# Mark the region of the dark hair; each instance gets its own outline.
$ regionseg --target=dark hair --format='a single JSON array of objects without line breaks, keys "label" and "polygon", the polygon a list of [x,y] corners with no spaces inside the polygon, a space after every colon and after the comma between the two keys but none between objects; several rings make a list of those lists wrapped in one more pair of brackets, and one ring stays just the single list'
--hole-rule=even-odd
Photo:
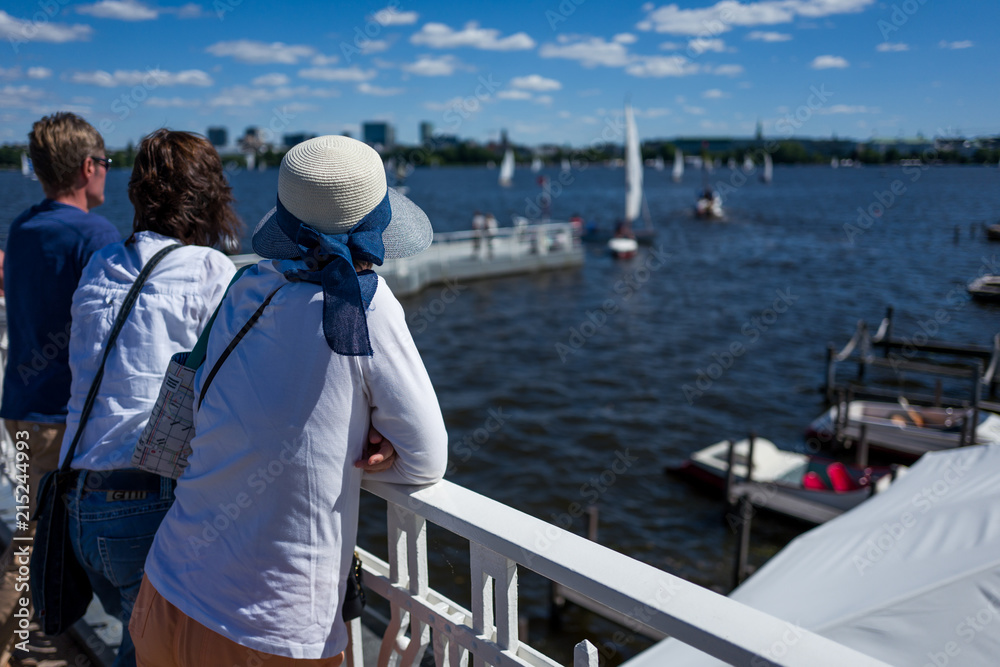
[{"label": "dark hair", "polygon": [[48,189],[46,195],[57,196],[65,194],[73,189],[79,169],[88,157],[100,157],[105,151],[103,139],[98,131],[84,119],[70,112],[57,112],[35,122],[29,135],[29,152],[34,170],[43,186]]},{"label": "dark hair", "polygon": [[151,231],[177,239],[186,244],[230,248],[239,242],[243,225],[232,207],[234,201],[231,189],[225,177],[221,160],[217,152],[205,138],[193,133],[160,129],[143,138],[138,148],[128,190],[129,197],[135,209],[132,232]]}]

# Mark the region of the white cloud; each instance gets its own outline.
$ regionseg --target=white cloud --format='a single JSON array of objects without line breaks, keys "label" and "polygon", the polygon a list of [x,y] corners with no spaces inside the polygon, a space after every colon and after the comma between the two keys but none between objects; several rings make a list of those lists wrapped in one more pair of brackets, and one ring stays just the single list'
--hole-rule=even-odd
[{"label": "white cloud", "polygon": [[30,67],[27,71],[28,78],[33,79],[46,79],[51,77],[53,73],[51,69],[43,67]]},{"label": "white cloud", "polygon": [[178,97],[167,98],[157,97],[150,97],[145,104],[150,107],[159,108],[193,108],[201,106],[202,101],[198,99],[186,99]]},{"label": "white cloud", "polygon": [[543,58],[562,58],[579,61],[584,67],[594,67],[598,65],[610,67],[622,67],[628,64],[631,60],[624,45],[616,42],[607,42],[599,37],[591,37],[574,42],[567,36],[558,37],[559,45],[545,44],[539,49],[539,55]]},{"label": "white cloud", "polygon": [[689,54],[698,55],[709,51],[722,53],[726,51],[725,42],[721,39],[708,39],[700,37],[695,39],[690,40],[688,44],[688,50]]},{"label": "white cloud", "polygon": [[480,28],[477,22],[468,22],[461,31],[456,31],[444,24],[438,23],[427,23],[409,39],[411,43],[440,49],[464,47],[470,47],[485,50],[505,51],[518,50],[526,50],[534,48],[535,42],[526,33],[521,32],[501,38],[499,30]]},{"label": "white cloud", "polygon": [[462,67],[461,62],[453,56],[449,55],[438,57],[426,55],[420,55],[415,63],[402,64],[401,69],[406,72],[419,76],[450,76],[458,69]]},{"label": "white cloud", "polygon": [[651,56],[638,58],[630,65],[626,67],[626,73],[639,77],[673,77],[686,76],[698,73],[702,68],[680,55],[672,56]]},{"label": "white cloud", "polygon": [[288,85],[290,80],[287,75],[279,73],[272,73],[254,78],[251,83],[255,86],[279,86]]},{"label": "white cloud", "polygon": [[214,82],[208,74],[200,70],[187,70],[175,73],[155,69],[145,70],[117,70],[113,73],[101,70],[86,72],[77,72],[69,75],[68,80],[74,83],[95,85],[103,87],[111,87],[143,85],[151,89],[161,86],[186,85],[205,87],[211,86]]},{"label": "white cloud", "polygon": [[390,47],[389,41],[385,40],[367,40],[361,47],[361,53],[364,55],[370,55],[387,51]]},{"label": "white cloud", "polygon": [[0,107],[7,109],[20,108],[35,109],[38,102],[44,98],[45,92],[25,85],[19,86],[13,86],[7,85],[0,88]]},{"label": "white cloud", "polygon": [[745,37],[749,40],[754,40],[768,42],[782,42],[792,40],[792,35],[778,32],[768,31],[752,31]]},{"label": "white cloud", "polygon": [[523,90],[502,90],[496,93],[496,98],[506,100],[528,100],[532,99],[531,93]]},{"label": "white cloud", "polygon": [[418,19],[418,13],[413,11],[402,12],[394,7],[390,6],[377,12],[373,15],[374,20],[384,26],[399,25],[407,25],[414,24]]},{"label": "white cloud", "polygon": [[638,41],[638,38],[634,34],[628,33],[619,33],[614,36],[613,39],[614,42],[622,44],[632,44]]},{"label": "white cloud", "polygon": [[204,15],[201,6],[195,3],[189,3],[179,7],[175,10],[178,17],[183,19],[192,18],[198,18]]},{"label": "white cloud", "polygon": [[659,108],[635,109],[636,116],[651,119],[669,115],[673,112],[669,108],[661,107]]},{"label": "white cloud", "polygon": [[28,42],[62,43],[89,40],[93,33],[93,29],[89,26],[80,24],[71,25],[63,23],[41,22],[34,22],[15,18],[4,11],[0,9],[0,39],[6,39],[16,52],[18,44]]},{"label": "white cloud", "polygon": [[659,49],[666,50],[678,50],[684,47],[683,43],[673,42],[664,42],[659,45]]},{"label": "white cloud", "polygon": [[388,88],[376,86],[363,82],[356,87],[358,91],[364,94],[376,96],[392,96],[401,94],[405,92],[405,89],[400,87],[392,88]]},{"label": "white cloud", "polygon": [[546,78],[536,74],[520,77],[515,77],[510,81],[510,85],[515,88],[540,92],[558,90],[562,89],[562,84],[558,81]]},{"label": "white cloud", "polygon": [[740,65],[736,64],[729,64],[725,65],[716,66],[712,71],[713,74],[723,76],[736,76],[741,74],[744,72],[744,68]]},{"label": "white cloud", "polygon": [[570,112],[563,110],[565,111],[561,111],[557,114],[559,118],[568,119],[572,118],[572,114]]},{"label": "white cloud", "polygon": [[21,78],[21,71],[20,67],[14,66],[16,67],[6,68],[0,67],[0,80],[15,80]]},{"label": "white cloud", "polygon": [[208,47],[207,52],[220,57],[231,57],[240,62],[255,64],[297,64],[300,59],[307,58],[316,54],[316,50],[312,47],[304,45],[289,45],[279,42],[268,43],[245,39],[219,42]]},{"label": "white cloud", "polygon": [[552,104],[554,101],[553,97],[549,95],[540,95],[533,100],[534,103],[547,106]]},{"label": "white cloud", "polygon": [[729,97],[729,95],[721,90],[717,89],[710,89],[702,92],[702,97],[706,99],[720,99]]},{"label": "white cloud", "polygon": [[815,57],[810,66],[814,69],[828,69],[832,68],[839,69],[850,67],[848,61],[841,56],[823,55]]},{"label": "white cloud", "polygon": [[329,55],[317,54],[311,58],[310,63],[315,66],[322,67],[335,64],[339,61],[339,57],[335,55]]},{"label": "white cloud", "polygon": [[964,49],[973,47],[973,42],[969,40],[957,41],[950,42],[943,40],[939,44],[940,48],[957,50],[958,49]]},{"label": "white cloud", "polygon": [[85,14],[100,18],[128,21],[141,21],[157,19],[159,15],[158,11],[136,0],[103,0],[91,5],[83,5],[76,8],[77,13]]},{"label": "white cloud", "polygon": [[735,0],[722,0],[708,8],[680,9],[677,4],[669,4],[659,8],[650,7],[645,18],[636,27],[640,30],[682,35],[719,34],[729,31],[734,27],[748,27],[789,23],[799,17],[816,18],[840,14],[859,12],[874,4],[876,0],[760,0],[756,2],[742,3]]},{"label": "white cloud", "polygon": [[355,66],[348,68],[309,68],[298,71],[298,75],[303,78],[315,80],[343,82],[347,81],[354,82],[368,81],[377,75],[376,70],[363,70]]},{"label": "white cloud", "polygon": [[262,103],[268,103],[280,100],[311,98],[327,98],[339,96],[337,90],[309,88],[308,86],[280,87],[271,89],[250,87],[240,85],[224,89],[207,103],[212,107],[253,107]]},{"label": "white cloud", "polygon": [[877,113],[881,112],[880,107],[870,107],[862,105],[853,105],[838,104],[827,107],[823,107],[816,112],[821,115],[842,114]]},{"label": "white cloud", "polygon": [[882,42],[877,47],[877,52],[903,52],[909,50],[909,46],[904,43],[900,43]]},{"label": "white cloud", "polygon": [[708,112],[704,108],[695,106],[690,106],[684,105],[683,110],[687,113],[693,115],[704,115]]}]

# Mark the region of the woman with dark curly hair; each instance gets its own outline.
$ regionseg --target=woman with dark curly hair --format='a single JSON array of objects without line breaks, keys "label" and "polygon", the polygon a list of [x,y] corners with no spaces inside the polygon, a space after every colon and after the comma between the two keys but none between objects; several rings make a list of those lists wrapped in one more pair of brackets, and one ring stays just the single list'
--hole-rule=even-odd
[{"label": "woman with dark curly hair", "polygon": [[129,184],[129,196],[135,210],[132,235],[124,242],[113,244],[94,254],[84,271],[72,301],[72,324],[69,351],[72,382],[66,429],[60,458],[64,460],[78,429],[88,391],[97,376],[107,339],[123,301],[144,265],[162,249],[178,245],[153,269],[106,360],[98,392],[78,441],[70,467],[79,473],[75,489],[69,496],[71,541],[106,611],[122,618],[124,631],[115,666],[135,665],[135,650],[127,628],[143,575],[143,564],[157,528],[173,500],[173,480],[129,467],[132,453],[155,401],[172,354],[192,348],[217,307],[236,269],[231,261],[215,247],[231,247],[239,237],[241,224],[233,209],[233,198],[218,154],[205,138],[189,133],[161,129],[142,139]]}]

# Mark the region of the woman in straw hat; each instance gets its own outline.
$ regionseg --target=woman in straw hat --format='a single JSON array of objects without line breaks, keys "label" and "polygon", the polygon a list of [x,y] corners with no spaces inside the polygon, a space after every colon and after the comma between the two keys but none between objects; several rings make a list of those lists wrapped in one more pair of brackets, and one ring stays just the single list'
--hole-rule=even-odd
[{"label": "woman in straw hat", "polygon": [[[441,480],[447,460],[447,436],[435,393],[408,330],[400,304],[370,267],[386,258],[407,257],[428,248],[433,234],[428,218],[415,204],[387,187],[382,161],[372,148],[348,137],[324,136],[301,143],[288,152],[280,165],[277,206],[257,225],[251,244],[264,259],[235,282],[219,309],[203,369],[210,368],[256,311],[262,314],[230,354],[201,399],[188,467],[178,482],[175,503],[159,529],[146,563],[146,575],[130,627],[141,665],[172,666],[203,664],[340,665],[348,641],[341,610],[357,527],[361,471],[356,465],[372,427],[395,445],[396,456],[379,480],[420,485]],[[200,395],[206,378],[199,372],[195,389]]]}]

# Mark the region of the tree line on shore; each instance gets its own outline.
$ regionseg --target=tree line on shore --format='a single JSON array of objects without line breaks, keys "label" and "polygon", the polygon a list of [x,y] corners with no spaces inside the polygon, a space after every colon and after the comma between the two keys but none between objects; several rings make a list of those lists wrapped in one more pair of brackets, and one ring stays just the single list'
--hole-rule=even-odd
[{"label": "tree line on shore", "polygon": [[[769,142],[767,150],[775,164],[826,164],[834,157],[870,164],[893,164],[905,159],[919,159],[925,162],[956,164],[997,164],[1000,159],[1000,149],[977,148],[971,155],[952,150],[922,151],[905,153],[892,146],[883,152],[868,146],[856,146],[849,151],[833,152],[812,148],[798,140]],[[384,157],[415,166],[477,165],[498,164],[502,157],[503,149],[465,142],[445,145],[413,146],[398,146],[384,153]],[[616,143],[592,145],[582,149],[564,148],[549,149],[539,158],[551,165],[558,165],[567,159],[573,164],[600,164],[622,158],[622,147]],[[761,163],[763,149],[748,145],[743,147],[697,152],[700,156],[725,163],[731,158],[742,164],[745,154]],[[0,169],[20,169],[21,155],[28,150],[25,144],[0,144]],[[645,142],[642,147],[643,158],[647,160],[663,159],[667,163],[673,160],[676,147],[668,142]],[[123,150],[109,150],[106,155],[113,160],[114,167],[131,168],[135,159],[134,147],[131,143]],[[278,166],[286,149],[267,148],[256,156],[256,165]],[[530,162],[538,153],[530,147],[512,146],[517,162]],[[246,157],[238,153],[221,155],[224,161],[232,169],[246,168]]]}]

